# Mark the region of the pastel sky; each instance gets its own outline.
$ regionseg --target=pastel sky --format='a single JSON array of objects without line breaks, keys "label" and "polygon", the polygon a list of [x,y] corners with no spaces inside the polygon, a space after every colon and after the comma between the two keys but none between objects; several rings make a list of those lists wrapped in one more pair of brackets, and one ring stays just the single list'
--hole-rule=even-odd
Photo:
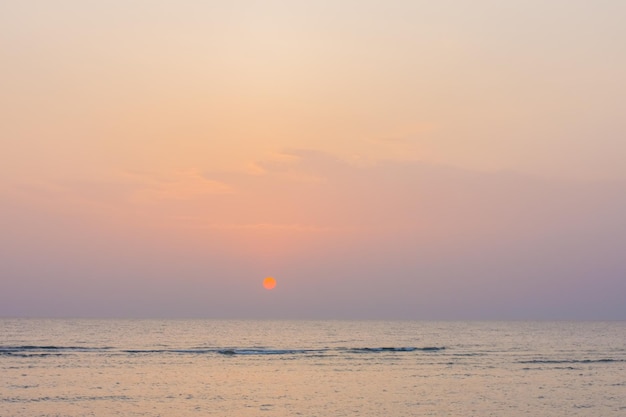
[{"label": "pastel sky", "polygon": [[[156,0],[152,1],[12,0],[0,2],[0,316],[55,317],[357,318],[384,319],[626,319],[626,2],[619,0],[454,0],[226,1]],[[261,284],[266,276],[275,276],[277,287],[267,291]]]}]

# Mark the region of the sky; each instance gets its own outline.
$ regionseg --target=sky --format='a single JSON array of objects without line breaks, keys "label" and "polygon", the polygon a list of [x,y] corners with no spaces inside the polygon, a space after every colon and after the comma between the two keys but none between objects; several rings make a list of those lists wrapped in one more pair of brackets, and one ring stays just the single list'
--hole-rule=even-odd
[{"label": "sky", "polygon": [[[84,2],[79,0],[7,0],[0,4],[0,317],[78,317],[495,320],[524,319],[626,319],[626,116],[626,2],[619,0],[475,0],[206,1],[178,0]],[[261,285],[266,276],[275,276],[277,286],[269,291]]]}]

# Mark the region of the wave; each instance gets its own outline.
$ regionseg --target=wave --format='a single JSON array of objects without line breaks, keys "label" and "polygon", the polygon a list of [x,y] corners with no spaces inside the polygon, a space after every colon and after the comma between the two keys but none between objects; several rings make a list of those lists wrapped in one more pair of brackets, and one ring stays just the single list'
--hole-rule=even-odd
[{"label": "wave", "polygon": [[186,349],[117,349],[110,347],[53,346],[45,345],[40,346],[28,345],[21,346],[0,346],[0,355],[23,356],[57,356],[82,352],[105,353],[112,354],[116,353],[123,354],[190,354],[194,355],[217,354],[229,356],[242,355],[320,355],[336,353],[356,353],[360,354],[375,353],[435,352],[445,349],[445,347],[428,346],[424,347],[347,347],[312,349],[288,349],[257,347],[245,348],[230,347],[223,348],[209,347],[201,347]]},{"label": "wave", "polygon": [[220,350],[217,352],[226,355],[276,355],[287,354],[291,355],[298,354],[314,354],[337,353],[359,353],[404,352],[413,352],[415,351],[430,352],[438,351],[446,348],[444,347],[424,347],[420,348],[416,347],[365,347],[351,348],[341,347],[339,348],[311,349],[225,349]]},{"label": "wave", "polygon": [[57,356],[71,353],[107,351],[113,349],[110,347],[95,347],[73,346],[65,346],[43,345],[39,346],[35,345],[18,345],[16,346],[0,346],[0,355],[15,356]]},{"label": "wave", "polygon": [[516,363],[525,364],[578,364],[601,363],[622,362],[626,362],[626,359],[603,358],[601,359],[586,359],[578,360],[574,359],[554,360],[542,360],[544,359],[536,360],[531,360],[519,361]]},{"label": "wave", "polygon": [[363,348],[352,348],[346,349],[351,352],[356,353],[361,353],[384,352],[410,352],[415,351],[432,352],[439,351],[445,349],[445,347],[424,347],[420,348],[414,347],[367,347]]},{"label": "wave", "polygon": [[325,350],[315,350],[293,349],[221,349],[217,352],[224,355],[268,355],[303,354],[317,352],[322,352]]},{"label": "wave", "polygon": [[318,352],[320,350],[290,349],[274,349],[252,348],[196,348],[192,349],[178,349],[136,350],[122,350],[121,352],[133,354],[204,354],[240,355],[271,355],[298,354],[314,352]]}]

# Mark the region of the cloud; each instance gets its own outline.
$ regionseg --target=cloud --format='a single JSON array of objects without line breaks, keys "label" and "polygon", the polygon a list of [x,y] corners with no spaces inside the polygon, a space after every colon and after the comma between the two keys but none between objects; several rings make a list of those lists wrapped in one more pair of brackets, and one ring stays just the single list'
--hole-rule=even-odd
[{"label": "cloud", "polygon": [[[325,227],[397,232],[403,228],[433,235],[460,236],[465,235],[474,239],[523,236],[531,233],[544,234],[568,229],[572,230],[597,226],[614,219],[626,200],[620,190],[623,184],[613,183],[585,183],[544,179],[511,172],[481,172],[415,161],[385,160],[363,166],[324,152],[308,150],[288,150],[283,157],[256,162],[263,172],[249,173],[204,173],[207,179],[229,184],[238,190],[238,197],[229,201],[232,211],[244,205],[248,209],[241,212],[241,217],[249,216],[258,219],[252,222],[241,219],[235,224],[314,224]],[[599,219],[594,213],[605,210],[612,213]]]},{"label": "cloud", "polygon": [[189,200],[216,194],[225,194],[234,192],[232,187],[222,182],[205,178],[199,170],[193,169],[189,170],[176,172],[160,178],[148,177],[138,177],[140,186],[134,193],[134,197],[139,201],[182,200]]},{"label": "cloud", "polygon": [[[416,161],[380,160],[364,165],[323,152],[291,149],[285,155],[256,162],[263,171],[221,172],[193,170],[158,174],[135,173],[113,176],[107,181],[87,181],[63,185],[21,188],[20,200],[11,195],[1,196],[4,212],[0,241],[5,249],[0,259],[6,277],[31,277],[25,287],[45,286],[47,277],[55,273],[60,284],[79,286],[84,276],[115,276],[117,285],[135,289],[135,298],[142,298],[140,288],[153,282],[165,295],[181,281],[195,292],[217,288],[227,292],[212,296],[225,309],[217,311],[199,301],[192,311],[229,316],[243,309],[254,316],[255,294],[247,294],[249,307],[241,307],[239,290],[242,279],[269,271],[290,278],[287,316],[322,317],[493,318],[581,318],[626,317],[622,300],[615,295],[625,293],[623,248],[626,244],[626,194],[623,182],[582,182],[545,179],[512,172],[481,172]],[[302,181],[297,178],[318,178],[314,181]]]}]

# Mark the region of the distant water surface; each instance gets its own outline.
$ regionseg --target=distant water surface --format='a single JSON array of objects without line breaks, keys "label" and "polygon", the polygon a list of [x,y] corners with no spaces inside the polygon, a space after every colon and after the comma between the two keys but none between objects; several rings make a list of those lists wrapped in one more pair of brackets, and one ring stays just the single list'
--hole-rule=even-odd
[{"label": "distant water surface", "polygon": [[62,320],[0,319],[0,416],[330,416],[589,416],[626,417],[626,322],[430,322],[408,321],[241,321],[212,320]]}]

